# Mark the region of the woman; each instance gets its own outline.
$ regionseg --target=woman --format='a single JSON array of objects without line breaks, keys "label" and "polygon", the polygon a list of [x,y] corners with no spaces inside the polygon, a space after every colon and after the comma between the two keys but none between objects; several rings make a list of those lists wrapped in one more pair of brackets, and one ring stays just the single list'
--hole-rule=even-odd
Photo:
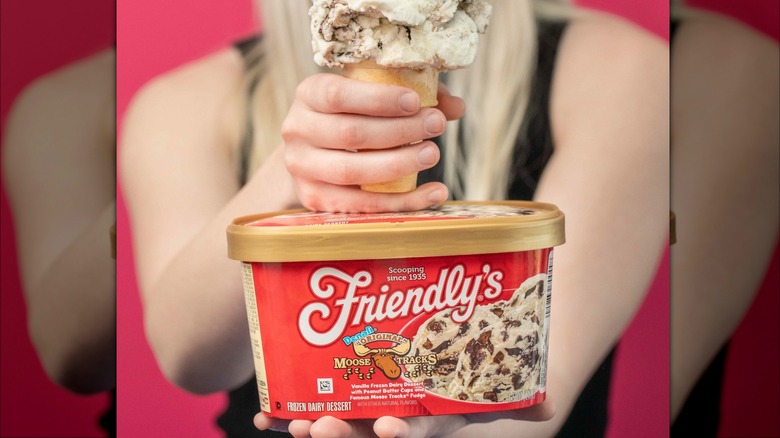
[{"label": "woman", "polygon": [[[115,261],[112,256],[111,230],[115,223],[116,146],[113,111],[115,90],[114,67],[116,57],[114,49],[106,49],[61,67],[36,80],[26,88],[15,103],[8,119],[3,151],[3,177],[14,220],[19,269],[23,287],[29,336],[46,375],[56,384],[74,393],[87,394],[114,391],[116,374]],[[114,435],[115,413],[113,404],[100,421],[109,434]]]},{"label": "woman", "polygon": [[[672,247],[671,402],[672,436],[685,436],[694,431],[699,435],[715,436],[731,418],[743,428],[731,431],[743,436],[770,436],[777,433],[776,415],[749,424],[743,417],[727,410],[730,402],[724,385],[726,375],[737,376],[727,359],[739,350],[739,340],[734,348],[731,338],[756,297],[777,247],[780,188],[778,133],[778,76],[780,72],[776,37],[771,37],[771,29],[762,28],[760,17],[777,15],[777,4],[746,3],[734,12],[712,13],[720,5],[699,0],[697,9],[676,1],[676,24],[672,48],[672,120],[675,134],[672,152],[672,208],[678,218],[679,242]],[[748,382],[763,379],[752,366],[749,375],[740,385],[754,392],[738,404],[753,412],[772,412],[762,410],[761,386],[755,387]],[[744,214],[723,214],[723,205],[739,205]],[[765,342],[756,337],[750,341],[759,345]],[[748,360],[772,363],[763,357]],[[712,236],[729,236],[718,240]]]},{"label": "woman", "polygon": [[[555,321],[551,341],[548,397],[555,402],[558,413],[549,423],[520,422],[516,419],[548,419],[553,412],[550,402],[537,409],[506,414],[507,420],[481,424],[497,417],[439,417],[347,423],[326,417],[316,422],[274,423],[259,415],[257,427],[289,428],[295,436],[360,436],[372,429],[381,436],[440,434],[516,436],[523,431],[548,436],[559,429],[587,380],[612,347],[644,295],[667,237],[668,215],[667,49],[665,43],[622,21],[595,14],[578,14],[566,26],[546,24],[537,28],[531,2],[493,1],[494,14],[476,64],[447,78],[450,91],[442,86],[437,109],[419,109],[419,100],[401,101],[408,89],[356,82],[319,71],[312,60],[307,0],[262,1],[265,30],[257,58],[229,48],[156,79],[137,96],[127,117],[122,149],[123,180],[134,232],[139,282],[144,301],[146,329],[158,361],[169,380],[193,392],[204,393],[239,388],[252,378],[253,370],[238,265],[226,259],[225,227],[235,216],[300,206],[324,210],[357,211],[420,209],[443,202],[450,193],[462,199],[531,198],[556,203],[567,215],[567,244],[556,252]],[[355,187],[373,177],[384,179],[434,167],[444,155],[446,184],[432,181],[405,195],[366,194]],[[386,149],[417,140],[429,140],[445,132],[445,120],[462,119],[463,130],[450,126],[441,152],[429,141],[391,151]],[[344,138],[333,132],[350,132],[351,147],[384,149],[382,161],[344,152]],[[458,141],[464,145],[468,160],[455,160]],[[589,328],[585,339],[580,321]]]}]

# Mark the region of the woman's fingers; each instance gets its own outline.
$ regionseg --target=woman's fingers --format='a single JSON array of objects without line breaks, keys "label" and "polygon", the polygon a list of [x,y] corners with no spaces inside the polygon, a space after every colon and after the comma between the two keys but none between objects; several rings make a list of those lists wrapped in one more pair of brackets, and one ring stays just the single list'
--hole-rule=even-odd
[{"label": "woman's fingers", "polygon": [[334,212],[379,212],[419,210],[440,204],[448,198],[448,189],[441,183],[425,185],[410,193],[398,194],[378,194],[361,191],[357,186],[386,182],[433,167],[440,159],[439,149],[428,140],[444,133],[447,121],[461,117],[465,109],[462,100],[451,95],[444,85],[440,87],[438,95],[440,103],[437,108],[421,108],[418,94],[407,88],[353,80],[332,74],[318,74],[308,78],[299,85],[295,101],[282,125],[286,167],[293,177],[300,202],[309,209]]},{"label": "woman's fingers", "polygon": [[486,423],[503,419],[509,419],[521,421],[546,421],[552,418],[555,412],[554,404],[549,400],[540,404],[527,408],[505,411],[465,415],[396,418],[387,416],[377,419],[374,425],[373,430],[379,438],[427,438],[448,435],[472,423]]},{"label": "woman's fingers", "polygon": [[437,97],[438,101],[437,107],[445,116],[447,120],[456,120],[462,118],[466,110],[465,102],[460,97],[452,96],[445,84],[440,83]]},{"label": "woman's fingers", "polygon": [[552,400],[548,399],[541,403],[527,408],[506,411],[502,411],[467,415],[466,418],[473,423],[485,423],[503,419],[508,419],[524,421],[531,421],[535,422],[551,420],[554,417],[556,410],[555,406]]},{"label": "woman's fingers", "polygon": [[374,432],[380,438],[427,438],[439,436],[445,436],[454,432],[467,425],[468,421],[462,416],[439,416],[397,418],[388,416],[377,419],[373,427]]},{"label": "woman's fingers", "polygon": [[309,77],[299,84],[295,97],[314,111],[329,114],[347,113],[383,117],[402,117],[416,114],[420,109],[420,97],[410,89],[399,86],[380,84],[350,79],[334,74],[322,74]]},{"label": "woman's fingers", "polygon": [[285,152],[286,165],[291,174],[300,178],[315,180],[338,185],[354,185],[380,183],[433,167],[440,159],[439,149],[434,143],[427,141],[418,144],[383,150],[364,150],[357,152],[329,150],[303,144],[287,148]]},{"label": "woman's fingers", "polygon": [[300,201],[306,208],[316,211],[348,213],[367,213],[413,211],[424,209],[440,204],[448,198],[448,188],[442,183],[434,182],[426,184],[409,193],[375,193],[367,192],[351,186],[341,186],[316,182],[298,183],[298,193]]},{"label": "woman's fingers", "polygon": [[435,137],[443,133],[446,126],[446,118],[439,109],[424,109],[413,115],[402,117],[385,118],[354,114],[341,114],[337,116],[330,114],[307,110],[306,108],[295,107],[282,126],[282,135],[288,143],[298,141],[329,149],[376,149],[393,147]]},{"label": "woman's fingers", "polygon": [[288,432],[295,438],[307,438],[311,436],[310,430],[314,422],[307,420],[292,420],[288,426]]},{"label": "woman's fingers", "polygon": [[375,436],[372,430],[372,420],[356,420],[346,421],[337,419],[333,417],[326,416],[319,419],[312,424],[309,430],[311,438],[373,438]]},{"label": "woman's fingers", "polygon": [[286,156],[288,170],[294,177],[298,198],[303,206],[311,210],[320,211],[348,213],[366,213],[412,211],[428,208],[446,201],[449,195],[448,189],[444,184],[437,182],[426,184],[409,193],[374,193],[361,190],[358,186],[362,184],[373,184],[393,180],[433,166],[439,159],[439,150],[432,142],[424,142],[419,144],[401,147],[401,149],[352,152],[321,149],[304,145],[288,148]]},{"label": "woman's fingers", "polygon": [[[341,113],[360,114],[381,117],[402,117],[416,114],[420,109],[420,99],[418,94],[411,89],[399,86],[374,83],[346,78],[336,74],[319,74],[307,78],[298,86],[296,97],[314,111],[329,114],[337,114]],[[437,95],[439,102],[438,106],[450,121],[461,117],[465,111],[465,105],[462,99],[451,95],[445,84],[440,83]]]},{"label": "woman's fingers", "polygon": [[254,418],[254,424],[257,429],[262,430],[272,430],[277,431],[286,432],[291,421],[278,419],[266,416],[262,413],[257,413]]}]

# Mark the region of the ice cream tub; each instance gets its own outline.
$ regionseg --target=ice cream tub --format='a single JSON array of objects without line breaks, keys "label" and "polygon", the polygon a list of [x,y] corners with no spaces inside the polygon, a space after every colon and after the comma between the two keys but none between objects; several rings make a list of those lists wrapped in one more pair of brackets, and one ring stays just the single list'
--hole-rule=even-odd
[{"label": "ice cream tub", "polygon": [[241,262],[246,303],[261,409],[265,414],[281,419],[315,419],[328,415],[346,419],[477,413],[523,408],[543,402],[546,391],[546,371],[554,247],[564,243],[564,214],[552,204],[509,201],[505,202],[450,202],[435,208],[415,212],[375,214],[331,214],[296,210],[237,218],[227,229],[229,257]]}]

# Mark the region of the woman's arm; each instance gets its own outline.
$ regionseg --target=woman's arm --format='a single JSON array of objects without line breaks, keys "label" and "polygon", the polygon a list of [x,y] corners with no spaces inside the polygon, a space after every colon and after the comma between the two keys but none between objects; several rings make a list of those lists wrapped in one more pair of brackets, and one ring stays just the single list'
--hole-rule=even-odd
[{"label": "woman's arm", "polygon": [[15,225],[19,265],[26,303],[30,336],[47,375],[58,384],[78,393],[90,393],[113,388],[115,384],[115,264],[111,254],[110,227],[115,223],[115,151],[113,114],[114,98],[114,52],[102,52],[44,77],[29,86],[15,104],[8,122],[3,155],[5,181]]},{"label": "woman's arm", "polygon": [[295,207],[297,200],[278,149],[243,187],[239,188],[237,152],[224,128],[224,120],[244,120],[240,104],[230,101],[240,89],[243,65],[237,52],[225,50],[161,77],[146,85],[135,97],[125,119],[121,148],[121,179],[131,221],[137,272],[144,308],[145,328],[158,363],[169,380],[191,392],[204,393],[233,388],[245,382],[254,372],[238,263],[228,259],[225,230],[232,219],[242,215]]},{"label": "woman's arm", "polygon": [[778,145],[778,78],[779,72],[777,43],[742,24],[724,17],[702,12],[680,23],[672,50],[672,124],[675,136],[672,151],[672,208],[677,217],[678,242],[672,247],[671,378],[672,421],[676,418],[690,390],[742,319],[758,289],[777,241],[779,212]]},{"label": "woman's arm", "polygon": [[[596,16],[573,21],[562,43],[552,90],[551,113],[556,149],[537,190],[536,199],[557,204],[566,215],[567,243],[556,250],[554,290],[548,379],[550,394],[556,402],[558,412],[549,431],[557,430],[564,421],[582,389],[598,365],[620,337],[642,301],[654,276],[667,239],[669,220],[669,193],[668,46],[665,42],[620,19]],[[668,324],[667,316],[662,314],[658,324]]]}]

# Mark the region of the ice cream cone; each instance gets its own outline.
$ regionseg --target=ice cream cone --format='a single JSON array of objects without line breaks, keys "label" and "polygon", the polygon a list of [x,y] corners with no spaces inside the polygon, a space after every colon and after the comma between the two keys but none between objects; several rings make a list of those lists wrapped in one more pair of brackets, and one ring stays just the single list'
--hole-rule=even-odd
[{"label": "ice cream cone", "polygon": [[[425,67],[421,69],[382,67],[371,61],[367,61],[356,64],[346,65],[343,71],[345,77],[371,82],[392,85],[397,85],[412,89],[420,95],[421,107],[435,107],[438,103],[437,97],[439,78],[439,71],[431,67]],[[417,172],[394,180],[380,183],[360,185],[362,190],[371,192],[390,193],[403,193],[413,191],[417,185]]]}]

